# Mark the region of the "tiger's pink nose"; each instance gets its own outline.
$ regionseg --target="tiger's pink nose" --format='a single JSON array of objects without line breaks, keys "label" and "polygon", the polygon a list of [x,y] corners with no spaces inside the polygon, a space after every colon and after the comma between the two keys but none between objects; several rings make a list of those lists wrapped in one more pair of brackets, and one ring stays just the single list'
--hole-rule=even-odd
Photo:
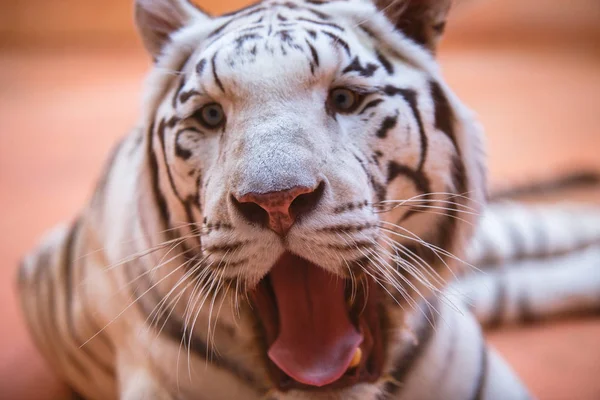
[{"label": "tiger's pink nose", "polygon": [[265,226],[282,236],[286,234],[299,217],[309,213],[315,209],[322,195],[324,187],[323,182],[316,188],[311,188],[299,186],[286,190],[261,194],[262,193],[248,193],[239,197],[233,196],[233,203],[243,216],[250,222]]}]

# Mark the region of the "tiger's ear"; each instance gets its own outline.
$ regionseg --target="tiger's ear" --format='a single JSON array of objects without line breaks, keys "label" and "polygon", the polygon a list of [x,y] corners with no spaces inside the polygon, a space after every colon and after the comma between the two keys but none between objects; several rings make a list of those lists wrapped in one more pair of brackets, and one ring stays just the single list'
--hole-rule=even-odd
[{"label": "tiger's ear", "polygon": [[425,47],[434,55],[437,44],[444,30],[448,13],[451,7],[452,0],[373,0],[379,10],[383,12],[386,16],[396,27],[399,30],[415,42]]},{"label": "tiger's ear", "polygon": [[186,0],[136,0],[134,14],[135,22],[142,40],[145,47],[155,61],[164,47],[170,40],[170,35],[177,31],[193,20],[200,20],[204,19],[209,20],[210,16],[188,1]]}]

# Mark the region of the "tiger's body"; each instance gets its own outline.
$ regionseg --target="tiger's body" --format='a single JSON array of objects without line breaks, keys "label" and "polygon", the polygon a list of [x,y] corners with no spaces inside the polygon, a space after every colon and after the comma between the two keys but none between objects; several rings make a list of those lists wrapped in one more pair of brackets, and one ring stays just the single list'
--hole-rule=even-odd
[{"label": "tiger's body", "polygon": [[[373,3],[368,0],[263,2],[236,13],[212,19],[188,3],[172,0],[138,0],[136,17],[144,42],[156,62],[147,84],[148,92],[140,124],[115,150],[91,201],[72,225],[55,228],[23,262],[19,282],[23,308],[35,341],[50,363],[83,398],[97,399],[527,399],[530,395],[507,366],[485,343],[478,320],[486,325],[594,309],[599,305],[600,212],[596,209],[549,207],[541,212],[526,206],[493,205],[484,209],[486,186],[482,135],[473,117],[444,84],[432,54],[449,6],[446,2]],[[483,276],[460,259],[468,252],[468,260],[477,267],[494,266]],[[477,232],[473,229],[481,212],[484,216]]]}]

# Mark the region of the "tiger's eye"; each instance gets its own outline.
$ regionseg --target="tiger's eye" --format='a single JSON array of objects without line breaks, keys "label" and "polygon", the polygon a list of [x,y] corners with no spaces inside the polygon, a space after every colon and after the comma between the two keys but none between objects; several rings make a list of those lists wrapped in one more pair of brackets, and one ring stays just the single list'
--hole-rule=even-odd
[{"label": "tiger's eye", "polygon": [[330,106],[334,111],[342,113],[349,113],[355,110],[359,103],[359,96],[353,91],[349,89],[343,88],[333,89],[330,93],[329,102]]},{"label": "tiger's eye", "polygon": [[220,105],[215,103],[211,103],[202,107],[198,113],[196,114],[201,123],[207,127],[213,129],[220,127],[224,123],[225,119],[224,111]]}]

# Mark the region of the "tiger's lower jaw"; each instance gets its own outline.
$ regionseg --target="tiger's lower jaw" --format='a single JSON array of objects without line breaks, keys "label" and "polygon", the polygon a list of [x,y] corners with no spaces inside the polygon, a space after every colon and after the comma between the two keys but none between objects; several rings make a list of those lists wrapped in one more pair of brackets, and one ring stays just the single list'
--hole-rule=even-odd
[{"label": "tiger's lower jaw", "polygon": [[374,383],[380,378],[384,362],[384,354],[386,325],[382,309],[380,289],[372,279],[366,276],[353,285],[350,280],[337,277],[318,266],[291,253],[285,253],[277,262],[270,272],[251,293],[251,299],[262,330],[269,373],[274,384],[279,390],[326,391],[343,389],[361,383]]}]

